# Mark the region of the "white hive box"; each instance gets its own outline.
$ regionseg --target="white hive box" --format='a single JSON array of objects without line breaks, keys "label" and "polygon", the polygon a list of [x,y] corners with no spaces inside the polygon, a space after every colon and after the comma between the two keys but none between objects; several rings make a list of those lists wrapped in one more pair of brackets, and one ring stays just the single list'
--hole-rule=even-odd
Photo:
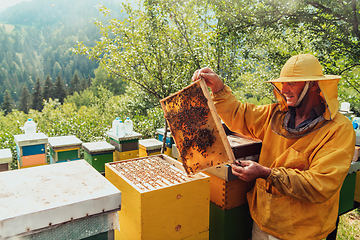
[{"label": "white hive box", "polygon": [[10,170],[12,159],[12,154],[10,149],[0,149],[0,172]]},{"label": "white hive box", "polygon": [[[77,239],[92,236],[104,232],[104,226],[102,230],[98,229],[99,224],[105,225],[105,231],[110,231],[111,229],[118,228],[116,213],[121,207],[121,192],[115,187],[84,160],[74,161],[22,169],[4,172],[0,174],[0,239],[16,237],[20,239],[40,234],[47,239],[60,239],[65,237],[57,237],[56,229],[63,229],[57,234],[70,234],[76,232],[69,229],[76,229],[78,233],[73,239]],[[91,223],[87,222],[91,218]]]}]

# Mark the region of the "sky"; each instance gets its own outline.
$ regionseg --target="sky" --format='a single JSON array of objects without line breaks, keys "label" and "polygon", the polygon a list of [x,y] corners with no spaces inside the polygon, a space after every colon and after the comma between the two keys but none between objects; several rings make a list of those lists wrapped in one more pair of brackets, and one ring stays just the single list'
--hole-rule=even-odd
[{"label": "sky", "polygon": [[25,1],[32,1],[30,0],[0,0],[0,12],[4,10],[8,7],[15,5],[18,3]]}]

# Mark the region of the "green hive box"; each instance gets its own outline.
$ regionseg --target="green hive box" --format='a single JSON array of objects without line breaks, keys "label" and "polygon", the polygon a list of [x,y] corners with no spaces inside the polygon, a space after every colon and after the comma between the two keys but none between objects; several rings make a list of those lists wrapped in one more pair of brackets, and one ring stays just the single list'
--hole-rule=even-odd
[{"label": "green hive box", "polygon": [[80,141],[76,136],[61,136],[57,137],[52,137],[48,138],[48,142],[50,147],[49,151],[50,153],[50,162],[51,164],[56,163],[69,161],[78,160],[80,159],[80,150],[82,143],[81,139]]},{"label": "green hive box", "polygon": [[212,203],[210,203],[210,213],[209,236],[209,240],[231,240],[235,239],[240,240],[247,240],[251,238],[252,220],[249,211],[248,205],[246,204],[227,210],[223,210],[219,207]]},{"label": "green hive box", "polygon": [[356,175],[357,173],[360,169],[360,161],[356,161],[358,162],[352,162],[347,176],[346,177],[340,191],[339,210],[339,215],[341,215],[349,211],[354,209],[355,186],[356,182]]},{"label": "green hive box", "polygon": [[82,146],[84,150],[84,159],[98,171],[102,173],[103,172],[105,171],[105,163],[112,162],[113,160],[113,154],[115,150],[115,147],[109,143],[105,141],[101,141],[103,142],[97,142],[83,143]]}]

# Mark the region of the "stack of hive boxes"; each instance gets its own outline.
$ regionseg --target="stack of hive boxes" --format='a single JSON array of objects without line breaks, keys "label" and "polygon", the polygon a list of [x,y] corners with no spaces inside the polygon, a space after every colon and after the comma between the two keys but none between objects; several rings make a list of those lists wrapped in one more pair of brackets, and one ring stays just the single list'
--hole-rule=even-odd
[{"label": "stack of hive boxes", "polygon": [[105,164],[105,177],[122,192],[122,207],[119,216],[121,231],[115,231],[115,239],[130,239],[134,240],[141,239],[209,239],[209,198],[210,194],[209,177],[202,173],[188,177],[180,162],[173,159],[166,155],[162,154],[140,158],[109,163]]},{"label": "stack of hive boxes", "polygon": [[14,140],[16,144],[17,155],[18,163],[18,168],[24,168],[36,166],[43,165],[47,164],[47,160],[46,156],[47,152],[48,137],[42,133],[34,133],[36,134],[26,135],[27,134],[14,135]]},{"label": "stack of hive boxes", "polygon": [[80,150],[82,143],[82,141],[75,136],[60,136],[58,137],[49,137],[48,140],[49,145],[50,149],[50,162],[51,164],[56,163],[69,161],[78,160],[80,159]]},{"label": "stack of hive boxes", "polygon": [[[205,170],[205,174],[210,175],[210,198],[211,202],[210,209],[210,239],[216,240],[235,239],[246,240],[251,237],[251,232],[252,222],[247,203],[246,194],[253,186],[255,182],[246,182],[233,175],[231,169],[231,165],[223,165]],[[241,160],[246,159],[256,161],[261,150],[261,141],[243,137],[231,132],[225,126],[225,131],[228,135],[229,142],[234,154],[235,158]]]},{"label": "stack of hive boxes", "polygon": [[110,144],[114,146],[115,148],[113,161],[118,161],[136,158],[139,156],[139,141],[142,137],[142,135],[138,133],[134,132],[132,134],[126,135],[123,137],[119,137],[115,135],[112,131],[110,131],[106,133],[107,135],[110,139]]}]

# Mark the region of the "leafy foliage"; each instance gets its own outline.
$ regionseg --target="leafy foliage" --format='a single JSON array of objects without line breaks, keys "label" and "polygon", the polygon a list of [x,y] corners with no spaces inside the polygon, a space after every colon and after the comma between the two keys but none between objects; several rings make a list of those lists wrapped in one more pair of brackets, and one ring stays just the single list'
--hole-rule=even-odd
[{"label": "leafy foliage", "polygon": [[[134,91],[130,94],[121,96],[115,95],[108,90],[100,86],[96,95],[88,89],[70,96],[61,104],[58,99],[45,101],[43,110],[40,112],[36,110],[30,109],[28,115],[21,111],[14,110],[5,116],[0,113],[0,148],[10,148],[13,155],[13,160],[12,167],[16,169],[17,165],[16,159],[17,157],[16,148],[13,135],[24,134],[20,129],[24,124],[28,118],[32,118],[37,124],[37,131],[43,133],[49,137],[58,136],[74,135],[84,142],[108,140],[106,132],[110,130],[112,123],[115,117],[119,117],[124,121],[128,116],[134,121],[134,130],[142,134],[144,138],[155,137],[155,132],[163,123],[163,113],[160,107],[140,111],[146,113],[141,115],[133,115],[132,108],[127,108],[132,99],[138,97]],[[84,105],[78,103],[79,99],[90,102],[90,104]],[[131,106],[135,107],[136,103]],[[138,105],[139,109],[142,106]]]}]

